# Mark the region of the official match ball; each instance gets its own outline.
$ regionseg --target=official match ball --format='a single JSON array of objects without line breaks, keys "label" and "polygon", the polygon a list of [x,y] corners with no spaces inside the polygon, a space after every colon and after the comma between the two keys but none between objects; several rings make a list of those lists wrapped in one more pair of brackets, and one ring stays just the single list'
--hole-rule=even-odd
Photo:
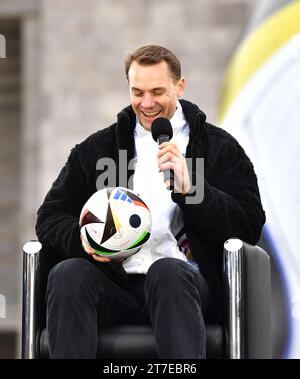
[{"label": "official match ball", "polygon": [[127,188],[119,187],[112,187],[102,189],[94,193],[88,200],[83,207],[79,218],[80,233],[87,244],[94,250],[96,254],[113,259],[126,258],[138,252],[150,237],[152,222],[151,214],[149,209],[145,202],[135,193]]}]

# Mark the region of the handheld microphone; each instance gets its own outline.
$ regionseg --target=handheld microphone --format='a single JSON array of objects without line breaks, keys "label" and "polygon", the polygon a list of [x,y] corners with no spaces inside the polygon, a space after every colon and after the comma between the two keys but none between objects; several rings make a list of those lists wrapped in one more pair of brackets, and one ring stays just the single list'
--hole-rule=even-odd
[{"label": "handheld microphone", "polygon": [[[156,119],[152,122],[151,129],[151,131],[153,139],[160,145],[165,142],[168,142],[173,136],[173,132],[172,127],[170,122],[167,118],[161,117]],[[172,190],[174,189],[174,174],[173,170],[164,170],[163,173],[164,177],[164,181],[166,184],[167,189]]]}]

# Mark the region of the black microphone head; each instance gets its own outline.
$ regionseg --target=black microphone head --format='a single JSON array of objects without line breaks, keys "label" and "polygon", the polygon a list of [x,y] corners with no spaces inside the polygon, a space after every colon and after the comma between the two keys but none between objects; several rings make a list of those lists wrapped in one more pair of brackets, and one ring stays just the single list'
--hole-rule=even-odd
[{"label": "black microphone head", "polygon": [[159,118],[157,118],[152,122],[151,129],[152,136],[155,141],[157,141],[159,136],[163,135],[167,135],[169,137],[169,141],[173,136],[173,132],[172,127],[170,122],[167,118],[161,117]]}]

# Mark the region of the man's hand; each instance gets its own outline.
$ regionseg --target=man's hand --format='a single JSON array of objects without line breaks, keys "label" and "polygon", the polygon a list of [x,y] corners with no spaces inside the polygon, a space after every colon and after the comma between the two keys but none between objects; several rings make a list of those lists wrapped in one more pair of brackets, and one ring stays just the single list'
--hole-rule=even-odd
[{"label": "man's hand", "polygon": [[84,248],[85,252],[93,257],[93,259],[99,262],[106,263],[106,262],[110,262],[113,261],[109,258],[103,257],[95,253],[94,249],[91,248],[85,241],[81,235],[80,236],[81,240],[83,248]]},{"label": "man's hand", "polygon": [[189,175],[185,157],[181,153],[178,148],[175,142],[164,142],[159,146],[158,159],[159,172],[170,169],[174,171],[174,187],[176,191],[184,195],[190,191],[191,187],[190,177]]}]

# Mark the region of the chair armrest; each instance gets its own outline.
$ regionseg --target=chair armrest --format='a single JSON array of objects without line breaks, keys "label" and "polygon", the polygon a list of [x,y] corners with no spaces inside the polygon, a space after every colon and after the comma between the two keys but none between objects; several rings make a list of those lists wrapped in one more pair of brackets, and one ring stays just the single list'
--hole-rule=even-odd
[{"label": "chair armrest", "polygon": [[245,275],[244,286],[244,303],[245,331],[244,335],[245,341],[245,354],[246,358],[261,358],[268,359],[272,358],[272,309],[271,302],[272,298],[271,291],[271,272],[270,259],[267,253],[261,248],[257,246],[252,246],[244,243],[244,271]]},{"label": "chair armrest", "polygon": [[238,239],[232,238],[225,242],[224,247],[224,277],[226,292],[226,298],[228,299],[227,310],[227,318],[226,322],[228,338],[228,350],[229,358],[235,359],[250,358],[271,358],[272,353],[271,334],[271,286],[270,259],[266,252],[258,246],[252,246]]}]

